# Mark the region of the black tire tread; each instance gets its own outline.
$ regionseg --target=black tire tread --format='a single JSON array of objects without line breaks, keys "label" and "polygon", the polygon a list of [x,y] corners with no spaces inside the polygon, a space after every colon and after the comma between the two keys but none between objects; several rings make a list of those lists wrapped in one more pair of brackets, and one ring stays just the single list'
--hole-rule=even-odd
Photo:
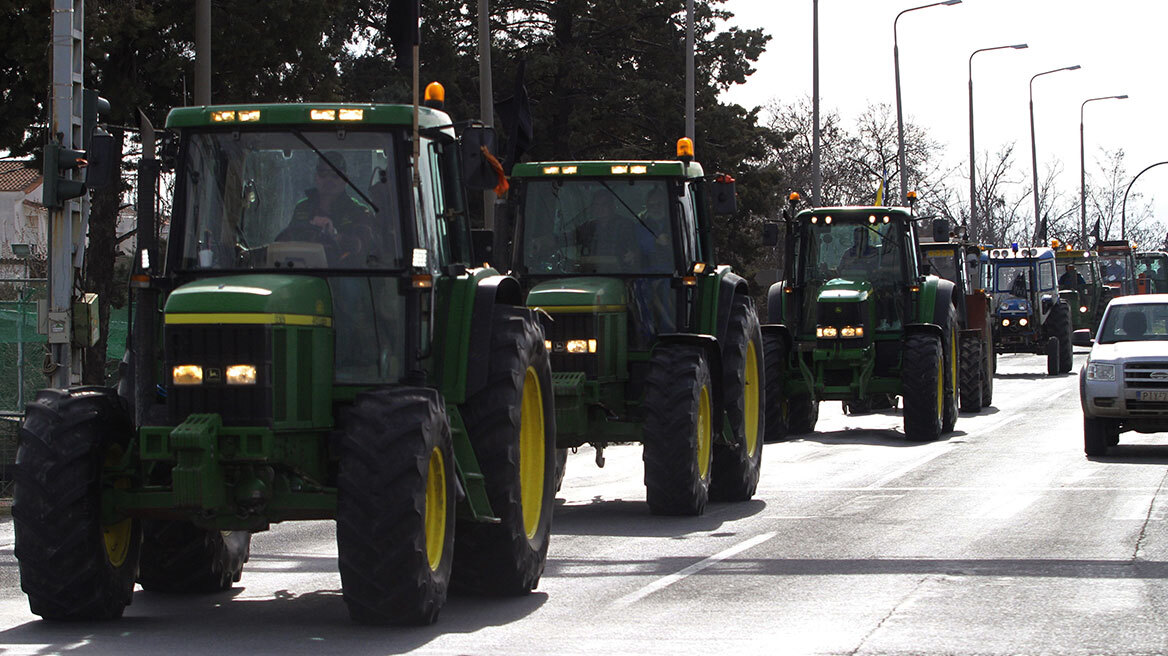
[{"label": "black tire tread", "polygon": [[985,363],[980,335],[967,334],[961,337],[960,348],[960,403],[961,411],[971,413],[979,412],[983,405],[983,389],[982,378],[984,374]]},{"label": "black tire tread", "polygon": [[227,590],[240,579],[243,567],[249,555],[251,534],[245,531],[222,532],[200,528],[188,522],[173,520],[148,520],[143,522],[143,539],[138,580],[143,589],[154,592],[179,593],[211,593]]},{"label": "black tire tread", "polygon": [[[714,443],[709,499],[717,501],[747,501],[755,494],[760,476],[763,443],[765,439],[765,416],[766,398],[762,372],[764,357],[760,324],[750,297],[738,296],[733,301],[722,357],[723,405],[731,433],[728,437],[732,444]],[[748,452],[746,436],[745,394],[758,394],[758,422],[754,453]],[[753,343],[755,352],[756,380],[763,385],[762,389],[748,390],[745,385],[747,343]]]},{"label": "black tire tread", "polygon": [[645,470],[646,499],[652,513],[662,515],[702,515],[709,496],[710,476],[700,477],[697,459],[697,433],[700,393],[702,387],[712,391],[710,373],[704,355],[698,348],[679,344],[663,344],[653,350],[646,379],[643,459]]},{"label": "black tire tread", "polygon": [[904,433],[907,440],[916,442],[933,441],[940,437],[942,424],[941,417],[937,410],[937,384],[938,366],[943,357],[941,340],[934,335],[923,333],[910,333],[905,339],[902,360],[902,377]]}]

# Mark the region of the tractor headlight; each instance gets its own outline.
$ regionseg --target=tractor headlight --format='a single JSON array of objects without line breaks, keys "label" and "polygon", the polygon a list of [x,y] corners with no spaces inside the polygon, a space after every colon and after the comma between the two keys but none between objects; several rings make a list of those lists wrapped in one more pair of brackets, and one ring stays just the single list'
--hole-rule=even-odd
[{"label": "tractor headlight", "polygon": [[545,340],[545,347],[549,352],[552,351],[553,346],[551,340]]},{"label": "tractor headlight", "polygon": [[229,385],[254,385],[256,382],[256,367],[253,365],[232,365],[227,367],[226,372],[226,383]]},{"label": "tractor headlight", "polygon": [[1087,306],[1080,306],[1079,310],[1081,314],[1082,313],[1086,313],[1088,310]]},{"label": "tractor headlight", "polygon": [[838,329],[832,326],[821,326],[816,329],[817,338],[822,338],[833,339],[838,337],[839,333]]},{"label": "tractor headlight", "polygon": [[1020,319],[1019,320],[1019,326],[1025,327],[1024,326],[1028,325],[1029,322],[1027,318],[1022,318]]},{"label": "tractor headlight", "polygon": [[1112,363],[1094,362],[1088,362],[1086,368],[1086,376],[1088,380],[1105,381],[1115,381],[1116,369],[1116,365]]},{"label": "tractor headlight", "polygon": [[172,380],[175,385],[200,385],[203,381],[203,370],[201,366],[197,365],[178,365],[173,368],[172,375]]},{"label": "tractor headlight", "polygon": [[575,354],[596,353],[597,349],[597,339],[573,339],[565,341],[565,350],[569,353]]},{"label": "tractor headlight", "polygon": [[1007,327],[1011,325],[1011,323],[1010,319],[1002,319],[1002,326]]},{"label": "tractor headlight", "polygon": [[839,333],[840,337],[845,338],[863,338],[863,326],[858,326],[854,327],[850,326],[844,326]]}]

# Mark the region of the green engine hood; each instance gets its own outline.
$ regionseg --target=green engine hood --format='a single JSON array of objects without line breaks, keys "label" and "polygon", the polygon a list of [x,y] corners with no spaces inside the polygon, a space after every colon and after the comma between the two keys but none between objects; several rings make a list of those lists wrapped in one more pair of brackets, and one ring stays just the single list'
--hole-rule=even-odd
[{"label": "green engine hood", "polygon": [[582,277],[554,280],[541,283],[532,288],[527,297],[527,306],[534,307],[568,309],[593,309],[597,311],[625,309],[628,302],[625,282],[619,279],[596,277]]},{"label": "green engine hood", "polygon": [[837,278],[826,283],[819,291],[817,299],[819,302],[858,303],[867,299],[871,293],[873,285],[869,282]]},{"label": "green engine hood", "polygon": [[[332,301],[329,286],[323,278],[288,275],[241,275],[205,279],[180,286],[169,295],[165,305],[168,322],[176,315],[183,315],[192,321],[202,318],[204,322],[236,323],[236,321],[218,321],[213,315],[253,315],[254,323],[282,323],[329,324],[332,314]],[[189,315],[208,315],[199,317]]]}]

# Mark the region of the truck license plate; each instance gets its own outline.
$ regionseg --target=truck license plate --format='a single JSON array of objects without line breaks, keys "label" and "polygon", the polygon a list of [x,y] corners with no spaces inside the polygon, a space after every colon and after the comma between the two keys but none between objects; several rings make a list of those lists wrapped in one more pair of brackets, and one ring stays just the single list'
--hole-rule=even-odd
[{"label": "truck license plate", "polygon": [[1138,391],[1138,400],[1143,401],[1168,401],[1168,391]]}]

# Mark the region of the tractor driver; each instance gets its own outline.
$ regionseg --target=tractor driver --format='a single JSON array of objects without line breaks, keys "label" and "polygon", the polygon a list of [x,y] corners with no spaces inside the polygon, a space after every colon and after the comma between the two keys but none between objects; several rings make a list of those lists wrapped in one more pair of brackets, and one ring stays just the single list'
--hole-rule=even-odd
[{"label": "tractor driver", "polygon": [[1060,288],[1071,289],[1078,290],[1086,286],[1086,282],[1082,275],[1078,273],[1073,264],[1066,264],[1065,271],[1058,279],[1058,284]]},{"label": "tractor driver", "polygon": [[338,153],[332,152],[317,161],[314,178],[315,186],[306,190],[305,195],[295,206],[290,224],[280,235],[279,240],[308,240],[331,244],[335,242],[338,247],[337,266],[362,266],[362,253],[371,247],[374,237],[372,229],[373,217],[371,210],[346,192],[347,183],[342,176],[346,171],[345,159]]},{"label": "tractor driver", "polygon": [[840,260],[838,268],[841,272],[845,270],[855,271],[857,270],[869,272],[873,271],[877,263],[877,251],[868,241],[868,229],[862,226],[853,229],[853,242],[851,247],[845,251]]}]

